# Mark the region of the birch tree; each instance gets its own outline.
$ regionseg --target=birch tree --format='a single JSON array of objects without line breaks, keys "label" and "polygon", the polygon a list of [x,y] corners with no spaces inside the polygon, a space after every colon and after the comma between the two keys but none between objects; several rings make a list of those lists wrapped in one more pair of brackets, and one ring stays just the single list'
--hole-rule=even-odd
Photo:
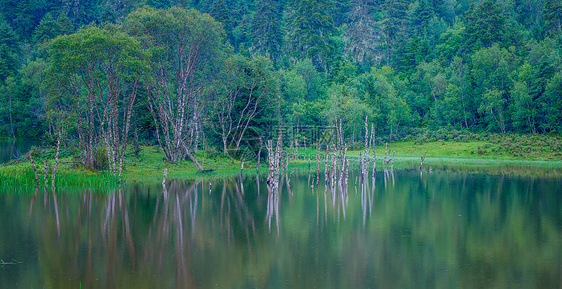
[{"label": "birch tree", "polygon": [[69,107],[77,117],[77,128],[79,136],[83,163],[90,168],[94,168],[94,160],[99,144],[105,147],[111,174],[121,176],[123,168],[123,160],[128,143],[128,136],[133,108],[137,95],[139,82],[143,71],[147,69],[146,64],[147,55],[142,49],[138,41],[122,32],[116,26],[110,25],[100,29],[92,24],[81,29],[75,34],[60,36],[54,39],[50,46],[50,50],[52,64],[48,72],[51,85],[60,88],[52,91],[55,95],[59,94],[69,95],[73,100]]},{"label": "birch tree", "polygon": [[216,92],[212,103],[213,113],[211,120],[210,126],[213,131],[220,136],[223,148],[223,153],[228,154],[229,147],[235,150],[239,149],[242,141],[253,124],[255,119],[261,114],[268,105],[272,105],[275,94],[278,86],[275,80],[273,68],[271,61],[263,57],[258,57],[251,59],[238,55],[229,58],[225,66],[224,70],[226,74],[220,89]]},{"label": "birch tree", "polygon": [[188,10],[177,7],[165,9],[154,9],[147,7],[135,11],[125,19],[124,26],[130,34],[142,39],[143,45],[153,53],[150,59],[150,78],[146,85],[148,98],[147,103],[155,124],[157,139],[163,153],[168,161],[176,162],[187,157],[193,161],[198,169],[203,169],[191,151],[196,148],[202,133],[202,117],[215,81],[215,75],[225,47],[225,34],[222,26],[207,14],[202,14],[195,9]]}]

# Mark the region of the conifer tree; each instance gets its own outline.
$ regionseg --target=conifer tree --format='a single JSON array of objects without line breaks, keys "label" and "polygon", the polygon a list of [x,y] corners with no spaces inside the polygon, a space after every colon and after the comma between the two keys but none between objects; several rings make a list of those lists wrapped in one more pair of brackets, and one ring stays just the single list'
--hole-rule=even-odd
[{"label": "conifer tree", "polygon": [[345,44],[344,49],[354,62],[362,64],[373,65],[381,60],[383,53],[382,48],[383,43],[381,42],[382,32],[380,28],[374,19],[375,5],[375,0],[353,0],[351,4],[351,10],[347,15],[350,21],[344,30],[344,36]]},{"label": "conifer tree", "polygon": [[0,84],[9,76],[16,72],[17,65],[17,34],[13,30],[9,24],[0,17]]},{"label": "conifer tree", "polygon": [[545,28],[548,34],[558,33],[562,33],[562,1],[558,0],[546,0],[545,6],[543,10],[543,15],[545,23]]},{"label": "conifer tree", "polygon": [[467,12],[467,41],[468,39],[467,45],[474,50],[476,50],[481,47],[491,47],[494,43],[501,42],[506,30],[505,23],[506,25],[506,20],[503,14],[502,8],[492,0],[486,0],[478,4],[472,4]]},{"label": "conifer tree", "polygon": [[282,44],[282,33],[280,23],[280,16],[276,2],[272,0],[260,0],[257,4],[256,10],[253,16],[251,24],[251,30],[252,44],[249,50],[253,53],[263,55],[273,60],[277,60],[279,57]]},{"label": "conifer tree", "polygon": [[391,53],[397,48],[397,44],[400,40],[405,39],[405,36],[407,21],[408,4],[406,0],[387,0],[383,6],[383,11],[384,17],[379,23],[383,30],[384,40],[386,48],[386,64],[389,65],[392,59]]},{"label": "conifer tree", "polygon": [[328,14],[330,3],[328,0],[303,0],[301,1],[296,1],[291,5],[287,5],[295,8],[288,11],[287,47],[291,57],[298,59],[311,58],[314,64],[320,71],[327,72],[329,68],[328,62],[335,45],[332,38],[335,32],[335,29],[332,17]]}]

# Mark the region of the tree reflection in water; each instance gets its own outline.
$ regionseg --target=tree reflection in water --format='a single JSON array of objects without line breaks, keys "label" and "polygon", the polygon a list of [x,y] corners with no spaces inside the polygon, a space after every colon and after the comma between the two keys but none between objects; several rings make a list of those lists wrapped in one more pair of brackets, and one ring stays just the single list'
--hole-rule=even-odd
[{"label": "tree reflection in water", "polygon": [[226,180],[215,181],[209,193],[208,183],[168,181],[166,187],[134,185],[103,193],[84,190],[78,193],[37,189],[27,194],[0,194],[0,257],[24,262],[0,271],[0,276],[6,288],[245,288],[249,287],[268,288],[329,288],[358,287],[403,288],[415,284],[430,287],[497,287],[556,288],[561,284],[562,248],[562,222],[561,197],[556,190],[562,187],[560,178],[523,177],[450,172],[440,169],[420,177],[420,171],[383,171],[377,175],[357,175],[356,193],[350,193],[344,182],[331,182],[322,188],[314,185],[319,180],[306,176],[284,175],[276,191],[266,187],[264,179]]}]

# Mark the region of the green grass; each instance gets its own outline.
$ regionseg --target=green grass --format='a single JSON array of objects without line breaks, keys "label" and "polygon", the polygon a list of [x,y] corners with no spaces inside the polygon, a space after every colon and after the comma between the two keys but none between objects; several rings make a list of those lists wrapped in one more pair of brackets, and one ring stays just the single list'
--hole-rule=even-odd
[{"label": "green grass", "polygon": [[[55,185],[57,187],[74,188],[72,187],[80,188],[103,189],[119,186],[119,182],[118,178],[110,175],[105,172],[99,172],[88,170],[81,168],[72,168],[70,164],[60,164],[57,170]],[[4,166],[0,167],[0,188],[4,191],[12,189],[16,187],[29,187],[37,185],[35,175],[29,162]],[[44,165],[36,166],[36,168],[41,186],[44,184]],[[48,175],[48,185],[51,186],[51,176],[53,163],[51,160],[50,168]]]},{"label": "green grass", "polygon": [[[538,147],[533,148],[529,148],[529,152],[525,154],[515,154],[508,151],[500,144],[483,141],[460,142],[444,141],[439,142],[432,142],[420,144],[416,144],[413,142],[390,143],[388,148],[390,156],[394,150],[398,156],[405,157],[419,157],[424,156],[426,152],[428,158],[442,158],[465,159],[490,159],[513,160],[539,160],[543,161],[552,160],[562,160],[562,156],[558,153],[549,151]],[[380,145],[376,147],[376,153],[378,157],[384,156],[384,146]]]},{"label": "green grass", "polygon": [[[475,171],[481,170],[487,166],[489,172],[498,172],[515,173],[522,168],[549,168],[556,169],[553,173],[562,175],[562,155],[556,141],[553,149],[537,141],[541,146],[529,144],[529,138],[523,140],[475,141],[466,142],[440,141],[420,143],[408,142],[390,143],[388,147],[389,158],[396,151],[394,169],[419,169],[420,157],[425,155],[424,168],[442,168]],[[138,155],[130,155],[125,158],[125,169],[123,173],[123,184],[132,183],[156,183],[162,181],[164,169],[168,169],[168,179],[187,180],[201,179],[208,180],[229,178],[240,174],[240,161],[217,153],[209,155],[200,152],[195,155],[205,169],[214,169],[214,172],[206,173],[199,172],[191,161],[181,161],[173,164],[165,160],[159,146],[145,147]],[[67,164],[59,164],[56,182],[56,187],[105,189],[120,186],[119,179],[104,172],[93,171]],[[28,161],[23,163],[0,166],[0,189],[14,188],[20,186],[36,186],[35,176]],[[310,172],[316,172],[316,163],[317,149],[294,149],[289,167],[293,172],[308,172],[308,155],[312,162]],[[389,164],[383,164],[384,146],[378,144],[376,151],[378,169],[390,168]],[[256,160],[250,160],[245,163],[243,175],[256,175]],[[360,150],[348,151],[352,170],[358,167]],[[36,166],[41,184],[43,184],[44,173],[42,161],[38,160]],[[267,174],[268,168],[263,162],[260,166],[260,174]],[[321,171],[323,174],[325,152],[321,150]],[[49,186],[51,182],[51,172],[49,171]],[[54,161],[50,160],[51,170]],[[61,160],[70,160],[70,156]]]},{"label": "green grass", "polygon": [[[203,167],[205,169],[214,169],[215,171],[211,173],[203,173],[199,172],[193,163],[188,160],[180,161],[173,164],[166,161],[159,147],[155,146],[151,147],[146,147],[140,152],[138,156],[132,155],[126,157],[125,162],[124,179],[128,182],[142,183],[161,182],[164,174],[164,170],[168,169],[168,179],[212,179],[229,177],[240,172],[240,161],[221,155],[210,157],[205,155],[204,162],[203,159],[204,156],[202,152],[194,155]],[[250,163],[245,167],[251,168]]]}]

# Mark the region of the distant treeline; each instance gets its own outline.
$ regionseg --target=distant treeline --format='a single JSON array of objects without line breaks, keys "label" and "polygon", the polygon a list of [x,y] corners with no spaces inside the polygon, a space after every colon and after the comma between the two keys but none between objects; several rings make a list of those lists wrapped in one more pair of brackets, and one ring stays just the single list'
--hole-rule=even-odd
[{"label": "distant treeline", "polygon": [[[560,133],[562,127],[562,4],[560,0],[483,1],[447,0],[230,0],[63,1],[0,0],[0,137],[59,139],[58,131],[62,131],[63,145],[75,144],[91,162],[100,147],[118,150],[131,141],[159,143],[169,160],[186,158],[202,146],[225,152],[256,144],[259,137],[267,138],[273,125],[278,123],[278,109],[283,125],[294,127],[335,125],[341,119],[347,141],[361,141],[366,116],[375,127],[377,136],[390,140],[422,130],[452,129],[476,132],[516,133]],[[121,153],[115,152],[115,161],[119,163]]]}]

